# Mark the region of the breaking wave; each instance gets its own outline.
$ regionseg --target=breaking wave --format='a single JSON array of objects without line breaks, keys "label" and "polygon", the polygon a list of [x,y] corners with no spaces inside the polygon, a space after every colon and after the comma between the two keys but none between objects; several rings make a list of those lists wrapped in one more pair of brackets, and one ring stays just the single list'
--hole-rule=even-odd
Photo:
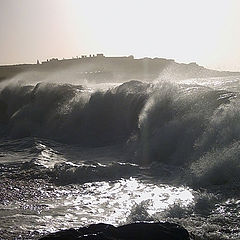
[{"label": "breaking wave", "polygon": [[[39,83],[35,85],[12,85],[4,86],[0,91],[0,133],[2,138],[17,139],[32,137],[47,139],[71,145],[76,144],[82,147],[104,147],[119,144],[124,145],[131,156],[131,161],[139,165],[150,166],[154,163],[163,166],[168,166],[170,170],[174,168],[184,169],[183,174],[187,181],[199,186],[233,183],[240,183],[239,171],[240,167],[239,157],[240,135],[240,100],[238,92],[194,84],[180,84],[165,82],[151,84],[138,81],[131,81],[107,90],[95,90],[82,85],[61,84],[53,83]],[[100,166],[76,167],[65,165],[55,165],[55,172],[57,169],[60,178],[71,179],[76,179],[78,175],[89,172],[88,177],[96,168],[101,170],[96,174],[103,178],[106,167]],[[121,166],[116,163],[108,167],[112,172],[125,171],[127,167],[136,170],[132,165]],[[163,167],[159,167],[159,177]]]}]

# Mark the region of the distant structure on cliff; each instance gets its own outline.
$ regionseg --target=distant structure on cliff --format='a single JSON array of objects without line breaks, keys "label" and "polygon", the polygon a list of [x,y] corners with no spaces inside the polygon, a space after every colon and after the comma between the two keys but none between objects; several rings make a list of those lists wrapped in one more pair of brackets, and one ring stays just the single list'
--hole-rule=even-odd
[{"label": "distant structure on cliff", "polygon": [[8,66],[0,66],[0,81],[14,76],[20,73],[28,71],[40,72],[46,74],[53,72],[61,72],[67,70],[68,73],[76,79],[82,79],[98,83],[101,82],[122,82],[134,79],[145,81],[152,81],[156,79],[178,79],[210,77],[214,77],[234,75],[240,75],[240,72],[223,72],[207,69],[194,62],[188,64],[182,63],[176,63],[173,59],[157,58],[149,58],[147,57],[139,59],[135,59],[133,55],[127,56],[121,56],[107,57],[100,53],[95,55],[94,54],[77,56],[70,59],[64,59],[52,58],[41,62],[37,59],[37,64],[24,64]]},{"label": "distant structure on cliff", "polygon": [[94,58],[101,59],[105,57],[104,54],[95,54],[97,55],[92,54],[92,55],[90,54],[89,56],[85,55],[81,55],[81,57],[75,56],[77,57],[72,57],[72,59],[65,59],[59,60],[58,58],[54,58],[48,59],[47,60],[42,62],[42,64],[47,64],[51,63],[52,64],[67,63],[80,62],[84,60],[84,61],[88,60],[92,60]]}]

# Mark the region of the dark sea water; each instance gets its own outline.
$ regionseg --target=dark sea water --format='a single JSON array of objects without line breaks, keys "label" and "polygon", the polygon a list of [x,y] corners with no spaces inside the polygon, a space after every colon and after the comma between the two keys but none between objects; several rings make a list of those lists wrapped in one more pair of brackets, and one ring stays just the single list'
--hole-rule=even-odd
[{"label": "dark sea water", "polygon": [[47,233],[72,227],[78,227],[92,223],[103,222],[118,225],[136,221],[169,221],[181,224],[198,239],[240,239],[240,77],[225,77],[225,78],[191,79],[175,82],[157,81],[153,83],[144,83],[136,80],[120,84],[82,84],[39,82],[26,83],[10,81],[1,83],[0,89],[0,239],[36,239]]}]

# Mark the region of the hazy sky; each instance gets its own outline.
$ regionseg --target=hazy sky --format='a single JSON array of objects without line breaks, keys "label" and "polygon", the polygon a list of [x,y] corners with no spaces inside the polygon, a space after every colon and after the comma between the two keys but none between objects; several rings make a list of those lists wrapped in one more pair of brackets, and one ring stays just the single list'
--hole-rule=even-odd
[{"label": "hazy sky", "polygon": [[25,63],[33,63],[38,59],[41,61],[51,57],[66,58],[83,54],[103,53],[108,56],[117,55],[133,55],[137,57],[159,57],[172,58],[179,62],[195,62],[210,68],[226,70],[240,70],[240,0],[109,0],[0,0],[0,64]]}]

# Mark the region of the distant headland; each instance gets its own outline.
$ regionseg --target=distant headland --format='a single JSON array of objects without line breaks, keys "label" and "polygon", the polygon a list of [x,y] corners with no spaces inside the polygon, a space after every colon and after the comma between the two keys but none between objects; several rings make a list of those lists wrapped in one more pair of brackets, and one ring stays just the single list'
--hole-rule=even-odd
[{"label": "distant headland", "polygon": [[219,77],[235,75],[240,75],[240,72],[218,71],[205,68],[194,62],[188,64],[184,63],[177,63],[174,59],[157,58],[159,57],[153,58],[144,57],[146,58],[135,59],[134,56],[107,57],[102,54],[83,55],[70,59],[60,59],[54,58],[41,62],[37,59],[36,64],[24,64],[0,66],[0,82],[13,77],[20,73],[32,71],[37,72],[51,73],[57,71],[62,71],[66,70],[69,71],[79,79],[83,79],[94,82],[107,82],[111,81],[118,82],[127,81],[132,79],[136,79],[144,81],[152,81],[156,79],[179,79],[194,78],[215,77]]}]

